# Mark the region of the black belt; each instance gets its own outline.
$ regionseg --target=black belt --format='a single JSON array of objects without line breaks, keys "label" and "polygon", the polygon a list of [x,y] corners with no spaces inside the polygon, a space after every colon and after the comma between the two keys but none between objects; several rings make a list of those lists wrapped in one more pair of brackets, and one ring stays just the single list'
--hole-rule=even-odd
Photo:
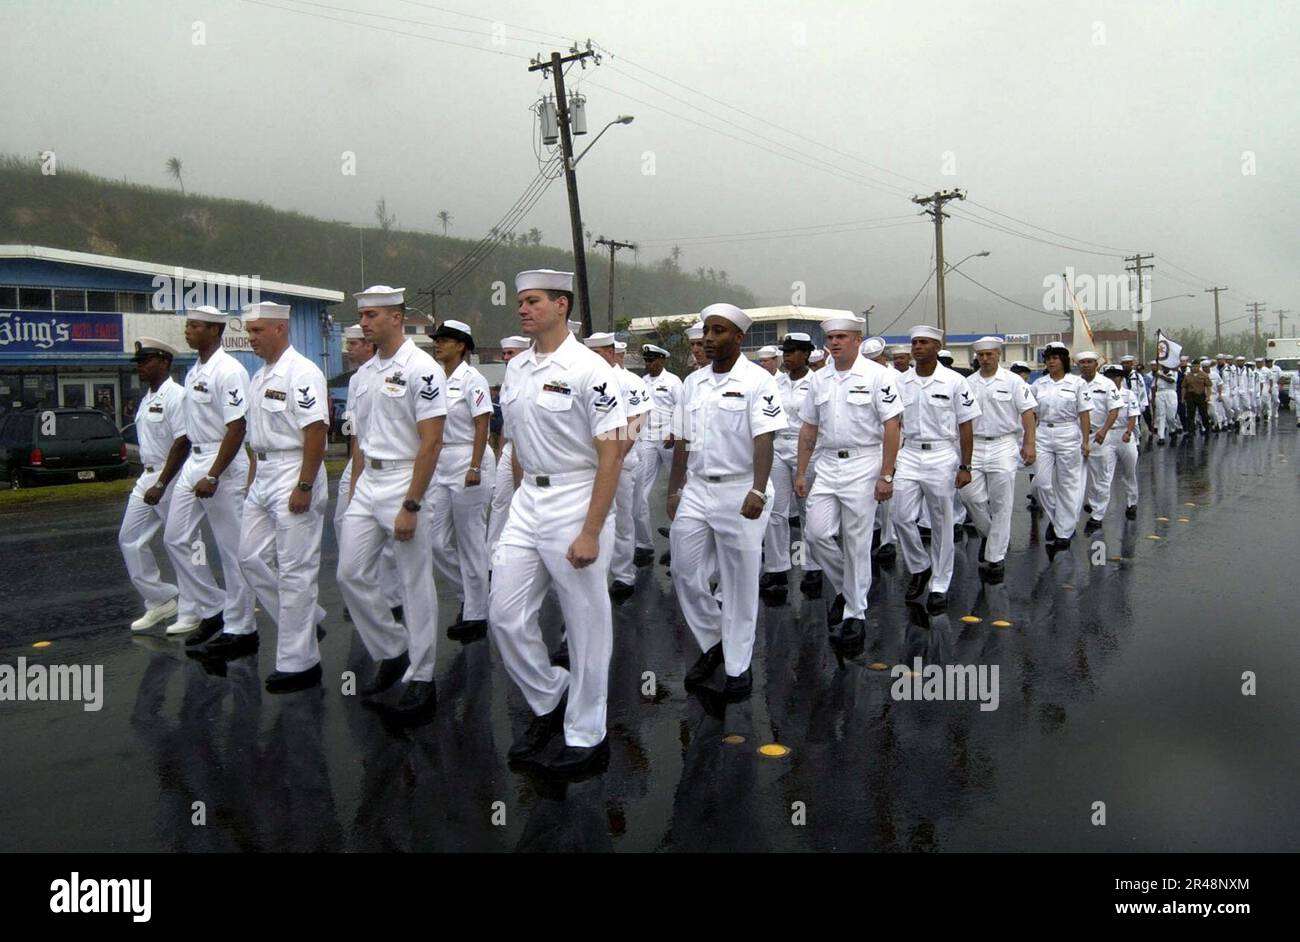
[{"label": "black belt", "polygon": [[156,470],[154,466],[145,466],[143,469],[144,473],[152,474]]},{"label": "black belt", "polygon": [[398,460],[392,459],[384,459],[370,458],[368,461],[370,467],[377,470],[381,470],[387,468],[394,468],[414,465],[414,459],[402,459]]},{"label": "black belt", "polygon": [[985,435],[977,435],[976,438],[983,441],[998,441],[1015,433],[1004,433],[1006,434],[993,436]]}]

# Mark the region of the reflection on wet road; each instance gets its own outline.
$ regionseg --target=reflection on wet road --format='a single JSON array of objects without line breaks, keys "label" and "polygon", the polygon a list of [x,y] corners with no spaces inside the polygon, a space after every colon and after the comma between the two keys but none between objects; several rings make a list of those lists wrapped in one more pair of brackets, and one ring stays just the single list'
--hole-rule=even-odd
[{"label": "reflection on wet road", "polygon": [[[1300,523],[1299,438],[1285,415],[1283,429],[1245,440],[1224,437],[1142,455],[1139,519],[1112,510],[1104,529],[1049,558],[1036,520],[1024,510],[1022,477],[1005,582],[988,586],[976,578],[977,537],[961,539],[949,612],[931,617],[905,605],[901,561],[876,573],[865,654],[842,664],[825,641],[828,598],[804,599],[795,580],[785,605],[761,607],[752,699],[735,705],[683,690],[682,679],[697,655],[661,565],[639,569],[636,595],[615,610],[609,720],[612,754],[608,773],[563,786],[507,769],[504,752],[529,716],[488,641],[438,643],[438,712],[430,725],[403,731],[339,690],[341,673],[366,664],[332,578],[338,551],[327,527],[320,603],[327,608],[326,689],[272,697],[262,690],[275,645],[212,674],[157,634],[132,638],[126,625],[140,613],[115,545],[120,505],[63,506],[0,515],[0,572],[6,585],[0,663],[103,664],[104,709],[88,713],[75,703],[0,702],[4,757],[0,773],[0,850],[570,851],[1009,850],[1292,850],[1300,836],[1300,776],[1296,546]],[[977,702],[895,700],[890,667],[926,664],[998,666],[998,708],[982,712]],[[551,644],[558,640],[558,610],[549,601],[542,614]],[[1258,695],[1242,696],[1245,671],[1257,675]],[[1105,802],[1106,826],[1093,825],[1096,802]],[[758,753],[772,743],[789,750],[778,758]],[[442,623],[453,620],[456,605],[443,601]],[[260,613],[264,643],[274,630]]]}]

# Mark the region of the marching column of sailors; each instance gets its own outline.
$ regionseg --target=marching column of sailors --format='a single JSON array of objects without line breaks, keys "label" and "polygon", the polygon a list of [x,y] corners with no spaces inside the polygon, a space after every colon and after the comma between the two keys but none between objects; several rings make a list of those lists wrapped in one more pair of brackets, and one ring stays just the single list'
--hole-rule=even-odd
[{"label": "marching column of sailors", "polygon": [[[607,762],[606,706],[613,641],[612,602],[634,592],[635,567],[654,560],[650,494],[668,466],[669,561],[678,602],[700,652],[685,681],[734,700],[749,695],[759,598],[784,600],[793,563],[801,564],[803,594],[818,597],[824,576],[834,591],[827,618],[833,644],[850,653],[864,644],[874,557],[892,556],[896,541],[909,574],[907,601],[942,611],[953,574],[955,536],[964,521],[979,533],[981,578],[997,582],[1004,575],[1016,474],[1029,471],[1031,505],[1045,513],[1048,548],[1067,546],[1083,512],[1095,530],[1119,489],[1128,519],[1136,517],[1139,421],[1145,414],[1154,443],[1277,421],[1281,372],[1270,360],[1184,359],[1174,370],[1152,363],[1150,390],[1133,357],[1099,370],[1096,352],[1071,353],[1058,341],[1044,349],[1044,373],[1030,386],[1028,363],[1001,364],[1003,341],[990,335],[973,344],[978,371],[957,373],[937,327],[912,327],[910,347],[888,349],[854,316],[824,321],[825,352],[799,332],[747,359],[741,349],[751,318],[730,303],[711,304],[687,331],[692,365],[684,380],[666,370],[667,349],[646,343],[644,379],[622,368],[623,345],[608,333],[577,340],[571,273],[536,269],[515,278],[522,335],[504,338],[500,456],[488,452],[492,401],[488,382],[467,360],[476,345],[469,324],[449,319],[436,328],[433,358],[406,337],[404,289],[378,285],[356,294],[360,323],[344,332],[350,376],[343,429],[352,444],[336,495],[337,583],[373,667],[356,692],[373,700],[403,681],[392,712],[399,719],[422,722],[436,710],[435,662],[439,608],[433,572],[455,587],[461,608],[447,635],[465,642],[489,634],[534,717],[509,750],[510,760],[539,762],[556,774],[579,774]],[[128,501],[118,538],[129,575],[146,608],[131,630],[163,625],[198,657],[223,660],[258,650],[253,598],[277,625],[275,668],[265,683],[270,692],[301,690],[321,683],[319,565],[327,496],[324,463],[329,395],[320,369],[288,344],[289,306],[261,301],[242,310],[252,349],[265,363],[252,378],[221,346],[227,315],[206,306],[187,311],[185,341],[199,356],[181,386],[168,377],[176,349],[151,337],[137,341],[135,360],[146,391],[136,417],[143,471]],[[543,599],[551,589],[560,604],[569,653],[549,656],[538,621]],[[163,581],[150,542],[161,530],[177,584]],[[802,558],[792,553],[791,519],[802,521]],[[213,548],[222,561],[223,589],[208,565]]]}]

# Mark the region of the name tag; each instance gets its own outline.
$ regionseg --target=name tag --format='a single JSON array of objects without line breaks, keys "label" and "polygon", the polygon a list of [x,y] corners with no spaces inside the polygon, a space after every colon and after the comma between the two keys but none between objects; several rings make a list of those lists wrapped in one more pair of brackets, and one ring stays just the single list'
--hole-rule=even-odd
[{"label": "name tag", "polygon": [[547,382],[542,388],[544,392],[560,394],[566,396],[571,396],[572,392],[571,388],[563,384],[552,382]]},{"label": "name tag", "polygon": [[264,393],[265,398],[277,401],[287,401],[287,392],[271,389],[266,389]]}]

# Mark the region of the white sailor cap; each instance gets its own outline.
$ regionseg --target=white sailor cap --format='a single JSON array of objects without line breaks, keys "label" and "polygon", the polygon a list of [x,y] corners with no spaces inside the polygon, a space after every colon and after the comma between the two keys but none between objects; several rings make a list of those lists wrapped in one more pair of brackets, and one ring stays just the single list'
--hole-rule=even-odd
[{"label": "white sailor cap", "polygon": [[755,355],[757,359],[762,359],[775,358],[779,356],[781,352],[775,345],[765,345],[758,350]]},{"label": "white sailor cap", "polygon": [[902,344],[896,344],[889,347],[889,353],[890,357],[901,355],[906,355],[910,357],[910,350],[909,346]]},{"label": "white sailor cap", "polygon": [[444,321],[432,334],[431,339],[435,340],[443,338],[463,342],[469,350],[474,350],[474,344],[471,327],[466,323],[458,320],[449,319]]},{"label": "white sailor cap", "polygon": [[567,326],[570,332],[577,336],[581,331],[583,322],[575,320],[567,320]]},{"label": "white sailor cap", "polygon": [[387,285],[375,285],[353,295],[359,309],[398,306],[404,304],[404,288],[394,288]]},{"label": "white sailor cap", "polygon": [[1229,355],[1221,352],[1215,355],[1215,359],[1230,359]]},{"label": "white sailor cap", "polygon": [[351,339],[364,339],[364,335],[361,327],[358,323],[344,328],[343,333],[344,340]]},{"label": "white sailor cap", "polygon": [[1004,342],[1002,338],[995,336],[989,335],[980,338],[972,344],[972,350],[977,353],[982,351],[1001,350]]},{"label": "white sailor cap", "polygon": [[1136,362],[1136,356],[1132,354],[1124,354],[1120,359],[1120,363],[1132,362]]},{"label": "white sailor cap", "polygon": [[825,357],[825,351],[821,349],[815,349],[809,356],[809,363],[818,363],[823,361]]},{"label": "white sailor cap", "polygon": [[944,339],[944,332],[936,327],[928,325],[918,325],[911,328],[909,335],[910,339],[925,338],[932,339],[942,343]]},{"label": "white sailor cap", "polygon": [[1097,353],[1090,350],[1081,352],[1075,355],[1074,359],[1077,361],[1090,360],[1096,361],[1100,359]]},{"label": "white sailor cap", "polygon": [[499,345],[502,350],[522,350],[527,349],[532,344],[529,338],[517,335],[513,335],[501,339]]},{"label": "white sailor cap", "polygon": [[1114,363],[1109,363],[1103,367],[1101,371],[1104,376],[1117,376],[1123,374],[1123,369],[1121,365]]},{"label": "white sailor cap", "polygon": [[719,302],[707,306],[701,312],[701,324],[710,317],[714,316],[722,318],[730,322],[743,332],[749,329],[753,320],[742,310],[736,306],[729,303]]},{"label": "white sailor cap", "polygon": [[884,343],[881,337],[871,337],[864,340],[861,345],[861,354],[869,359],[872,359],[880,355],[884,350]]},{"label": "white sailor cap", "polygon": [[267,302],[259,302],[244,306],[241,310],[241,316],[244,321],[248,321],[264,319],[287,320],[290,318],[290,305]]},{"label": "white sailor cap", "polygon": [[1022,369],[1027,372],[1032,372],[1030,365],[1024,361],[1017,360],[1010,364],[1010,369],[1013,370]]},{"label": "white sailor cap", "polygon": [[178,353],[177,349],[168,343],[152,337],[139,337],[134,344],[134,360],[138,362],[152,356],[158,356],[171,359]]},{"label": "white sailor cap", "polygon": [[1154,359],[1150,361],[1148,365],[1153,366],[1154,366],[1158,365],[1158,361]]},{"label": "white sailor cap", "polygon": [[701,321],[686,327],[685,334],[688,340],[701,340],[703,336],[703,325]]},{"label": "white sailor cap", "polygon": [[1208,358],[1204,358],[1200,361],[1200,365],[1204,367],[1208,366],[1212,366],[1214,362],[1212,359],[1207,357]]},{"label": "white sailor cap", "polygon": [[568,292],[573,293],[573,273],[547,269],[518,272],[515,280],[517,293],[522,291],[535,289]]},{"label": "white sailor cap", "polygon": [[941,349],[936,356],[940,359],[955,359],[950,351],[946,349]]},{"label": "white sailor cap", "polygon": [[659,346],[652,344],[644,344],[642,347],[642,354],[643,358],[661,357],[666,358],[670,356],[669,352],[665,349]]},{"label": "white sailor cap", "polygon": [[589,335],[583,342],[590,348],[597,348],[615,345],[615,334],[607,332],[599,332]]},{"label": "white sailor cap", "polygon": [[626,352],[627,348],[627,343],[623,341],[616,340],[614,344],[615,352],[618,353],[622,353]]},{"label": "white sailor cap", "polygon": [[1046,344],[1044,348],[1044,354],[1047,355],[1053,353],[1063,353],[1068,355],[1068,349],[1067,345],[1059,341],[1053,341]]},{"label": "white sailor cap", "polygon": [[845,317],[834,317],[823,320],[821,325],[824,332],[841,331],[863,333],[866,325],[865,319],[851,316]]},{"label": "white sailor cap", "polygon": [[187,320],[191,320],[211,323],[226,324],[230,316],[212,306],[203,305],[188,309],[184,313]]},{"label": "white sailor cap", "polygon": [[1242,355],[1238,355],[1234,360],[1244,362],[1246,358]]},{"label": "white sailor cap", "polygon": [[1254,362],[1257,364],[1265,362],[1265,358],[1261,357],[1257,357]]}]

